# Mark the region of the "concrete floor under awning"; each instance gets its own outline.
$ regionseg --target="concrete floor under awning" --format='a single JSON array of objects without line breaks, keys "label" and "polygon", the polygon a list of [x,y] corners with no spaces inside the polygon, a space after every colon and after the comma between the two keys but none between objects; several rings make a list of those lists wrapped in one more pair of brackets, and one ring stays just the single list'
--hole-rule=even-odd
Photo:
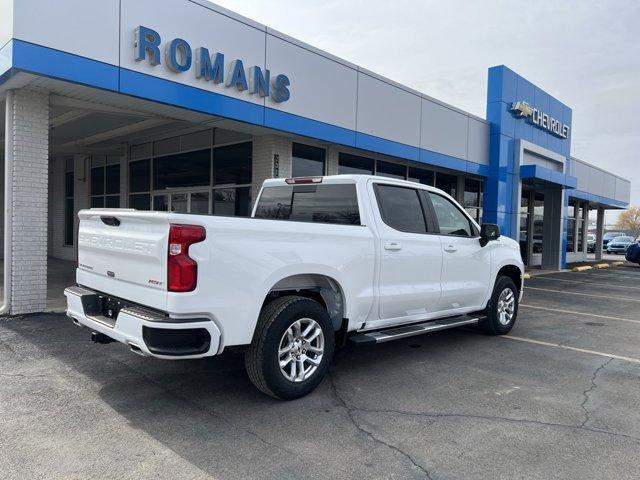
[{"label": "concrete floor under awning", "polygon": [[[75,284],[75,274],[76,262],[68,261],[52,258],[48,258],[47,281],[47,300],[45,312],[64,312],[66,307],[66,299],[63,293],[65,287]],[[0,292],[4,285],[3,268],[5,263],[0,259]]]}]

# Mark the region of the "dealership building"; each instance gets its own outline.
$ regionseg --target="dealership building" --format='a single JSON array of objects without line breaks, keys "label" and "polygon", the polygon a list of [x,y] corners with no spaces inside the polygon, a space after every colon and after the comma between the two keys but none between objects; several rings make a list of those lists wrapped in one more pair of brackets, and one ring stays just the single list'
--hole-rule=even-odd
[{"label": "dealership building", "polygon": [[[91,207],[120,207],[220,215],[247,215],[263,181],[267,178],[349,173],[374,174],[434,185],[456,198],[478,222],[498,223],[503,234],[519,240],[524,261],[531,267],[557,269],[586,258],[588,215],[597,216],[599,238],[602,234],[605,210],[628,207],[630,182],[571,156],[572,109],[503,65],[489,68],[486,118],[481,118],[388,79],[204,0],[0,0],[0,88],[4,207],[4,312],[21,313],[44,310],[47,293],[47,259],[76,259],[78,210]],[[597,239],[597,254],[601,254],[602,238]]]}]

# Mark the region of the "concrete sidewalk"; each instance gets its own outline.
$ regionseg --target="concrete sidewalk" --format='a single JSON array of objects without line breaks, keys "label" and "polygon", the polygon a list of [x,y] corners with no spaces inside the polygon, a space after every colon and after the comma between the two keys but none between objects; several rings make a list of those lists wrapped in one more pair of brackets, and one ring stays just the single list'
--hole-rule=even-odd
[{"label": "concrete sidewalk", "polygon": [[[46,312],[64,312],[66,308],[66,299],[63,294],[64,288],[75,283],[75,274],[76,262],[65,261],[49,257],[48,259],[47,282],[47,303]],[[4,281],[3,269],[4,265],[3,260],[0,260],[0,298],[2,295],[2,289]]]}]

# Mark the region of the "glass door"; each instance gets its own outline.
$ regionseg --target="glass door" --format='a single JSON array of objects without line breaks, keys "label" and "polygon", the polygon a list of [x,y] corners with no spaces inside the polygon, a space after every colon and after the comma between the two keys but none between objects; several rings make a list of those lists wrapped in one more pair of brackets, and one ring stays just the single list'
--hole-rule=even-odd
[{"label": "glass door", "polygon": [[210,214],[210,195],[208,191],[194,191],[192,192],[173,192],[169,194],[156,194],[153,198],[153,210],[158,211],[165,211],[177,213]]}]

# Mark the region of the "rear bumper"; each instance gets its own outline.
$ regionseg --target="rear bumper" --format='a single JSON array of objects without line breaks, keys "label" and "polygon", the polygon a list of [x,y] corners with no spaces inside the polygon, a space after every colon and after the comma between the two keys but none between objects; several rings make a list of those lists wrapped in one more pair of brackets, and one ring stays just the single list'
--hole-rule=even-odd
[{"label": "rear bumper", "polygon": [[220,340],[220,331],[214,322],[206,318],[186,318],[174,319],[165,314],[147,309],[142,306],[127,304],[121,308],[114,319],[104,315],[98,306],[104,294],[79,286],[73,286],[65,289],[64,293],[67,298],[67,315],[75,322],[127,345],[133,352],[146,356],[167,359],[191,359],[212,356],[219,352]]}]

